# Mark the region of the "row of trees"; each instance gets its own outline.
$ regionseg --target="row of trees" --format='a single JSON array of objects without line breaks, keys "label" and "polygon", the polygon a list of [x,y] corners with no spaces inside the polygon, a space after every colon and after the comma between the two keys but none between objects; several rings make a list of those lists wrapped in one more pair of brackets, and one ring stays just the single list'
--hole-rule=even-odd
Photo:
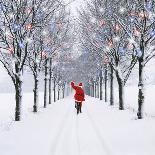
[{"label": "row of trees", "polygon": [[89,77],[90,82],[98,81],[100,84],[100,99],[102,99],[102,88],[103,74],[104,72],[105,92],[105,101],[107,101],[107,80],[108,72],[110,72],[110,104],[113,105],[113,81],[114,73],[118,83],[119,93],[119,109],[124,111],[124,100],[123,96],[124,92],[124,87],[131,74],[132,70],[136,65],[138,68],[138,79],[139,77],[138,87],[139,91],[138,96],[138,111],[137,115],[140,120],[143,116],[144,92],[144,69],[146,65],[155,55],[155,9],[155,4],[153,0],[118,0],[120,1],[114,0],[103,1],[101,0],[92,0],[87,3],[87,7],[82,12],[81,10],[79,18],[79,22],[81,29],[81,34],[80,39],[81,45],[81,49],[91,57],[92,61],[93,68],[93,72],[90,72]]},{"label": "row of trees", "polygon": [[[64,89],[64,82],[66,85],[67,80],[63,79],[63,72],[58,71],[59,62],[58,61],[60,57],[64,58],[68,56],[70,51],[72,48],[72,39],[71,35],[72,31],[71,21],[69,17],[70,13],[66,11],[66,4],[60,1],[56,0],[0,0],[0,17],[1,15],[0,24],[0,61],[3,65],[11,78],[15,88],[15,98],[16,102],[15,115],[15,120],[18,121],[21,119],[22,93],[22,87],[23,81],[22,77],[24,73],[25,66],[29,67],[33,74],[34,80],[34,100],[33,111],[37,113],[38,101],[38,86],[40,73],[44,71],[44,108],[47,104],[47,94],[49,94],[48,100],[51,105],[52,83],[52,79],[54,82],[54,91],[56,91],[56,86],[60,87]],[[54,97],[54,101],[56,101],[56,97]],[[56,94],[53,95],[56,96]]]}]

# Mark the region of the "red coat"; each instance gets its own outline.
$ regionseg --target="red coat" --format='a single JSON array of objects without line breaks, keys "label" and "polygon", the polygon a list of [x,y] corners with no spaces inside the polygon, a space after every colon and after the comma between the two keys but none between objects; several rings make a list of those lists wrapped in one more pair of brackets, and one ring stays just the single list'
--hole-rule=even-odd
[{"label": "red coat", "polygon": [[71,85],[72,87],[75,91],[75,93],[74,97],[75,101],[81,101],[79,102],[85,101],[85,97],[84,90],[79,86],[75,86],[73,81],[72,83],[71,81]]}]

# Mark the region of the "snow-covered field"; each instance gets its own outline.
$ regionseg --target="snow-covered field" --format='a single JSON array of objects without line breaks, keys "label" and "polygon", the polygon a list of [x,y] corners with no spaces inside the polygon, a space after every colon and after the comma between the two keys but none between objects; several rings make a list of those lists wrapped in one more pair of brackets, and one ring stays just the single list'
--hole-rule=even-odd
[{"label": "snow-covered field", "polygon": [[[13,123],[14,118],[15,106],[15,97],[13,93],[9,93],[5,94],[1,93],[3,94],[0,94],[0,100],[1,104],[0,111],[0,131],[4,130],[9,128],[10,124]],[[33,94],[31,93],[24,93],[23,96],[22,114],[22,119],[26,118],[28,114],[32,112],[33,102]],[[39,99],[39,107],[43,107],[43,93],[40,92]]]},{"label": "snow-covered field", "polygon": [[[135,120],[134,113],[128,110],[124,111],[119,111],[116,106],[111,107],[99,100],[89,97],[86,98],[86,101],[83,107],[83,113],[77,116],[74,106],[74,102],[71,96],[50,105],[47,109],[40,108],[39,113],[37,114],[33,114],[30,109],[27,109],[26,117],[20,122],[14,122],[2,130],[0,132],[0,154],[3,155],[72,155],[141,155],[154,155],[155,149],[155,133],[154,135],[155,127],[155,119],[150,118],[146,118],[142,120]],[[24,102],[26,108],[30,107],[30,94],[26,94],[25,98],[27,102]],[[1,110],[1,113],[8,109]],[[13,110],[9,110],[7,114],[9,113]]]},{"label": "snow-covered field", "polygon": [[[147,116],[151,117],[155,117],[155,94],[154,96],[155,89],[155,85],[149,85],[145,86],[145,98],[144,111],[144,115]],[[133,111],[136,111],[138,108],[138,103],[137,105],[138,99],[138,87],[136,86],[128,86],[126,87],[125,88],[125,107]],[[115,88],[115,103],[118,103],[118,90],[119,89]]]}]

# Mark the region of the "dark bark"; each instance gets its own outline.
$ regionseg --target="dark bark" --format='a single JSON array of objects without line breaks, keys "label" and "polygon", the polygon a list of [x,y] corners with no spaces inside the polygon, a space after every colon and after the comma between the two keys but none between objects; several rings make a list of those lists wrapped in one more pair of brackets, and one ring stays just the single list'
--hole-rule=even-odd
[{"label": "dark bark", "polygon": [[65,98],[65,84],[63,85],[62,94],[63,92],[62,97]]},{"label": "dark bark", "polygon": [[54,102],[56,102],[56,79],[54,78],[53,82],[53,86],[54,96]]},{"label": "dark bark", "polygon": [[70,93],[69,89],[70,91],[70,83],[67,83],[67,95],[68,97]]},{"label": "dark bark", "polygon": [[97,96],[97,85],[95,81],[95,91],[94,89],[95,93],[95,99]]},{"label": "dark bark", "polygon": [[124,110],[124,84],[122,79],[121,79],[119,74],[117,70],[116,72],[116,75],[119,89],[119,110]]},{"label": "dark bark", "polygon": [[138,86],[139,90],[138,95],[138,111],[137,113],[138,119],[142,119],[143,117],[143,112],[144,96],[144,78],[143,74],[144,70],[144,54],[145,50],[144,48],[145,46],[144,41],[144,37],[142,34],[140,45],[140,49],[142,53],[141,57],[140,55],[138,60],[139,64],[139,81]]},{"label": "dark bark", "polygon": [[45,63],[45,73],[44,86],[44,108],[46,108],[47,104],[47,81],[48,69],[47,64],[48,60],[46,58]]},{"label": "dark bark", "polygon": [[102,71],[100,71],[100,100],[102,100],[103,99],[102,94],[102,84],[103,82]]},{"label": "dark bark", "polygon": [[138,86],[139,90],[138,95],[138,114],[137,112],[138,119],[142,119],[143,117],[143,111],[144,97],[144,87],[143,72],[144,68],[143,64],[143,60],[141,57],[139,60],[139,82]]},{"label": "dark bark", "polygon": [[65,96],[65,89],[63,89],[63,99]]},{"label": "dark bark", "polygon": [[96,96],[94,95],[95,93],[94,81],[92,81],[92,97]]},{"label": "dark bark", "polygon": [[70,84],[66,83],[66,96],[70,95],[69,94],[69,85]]},{"label": "dark bark", "polygon": [[15,121],[20,121],[21,117],[21,111],[22,97],[22,83],[20,75],[21,77],[21,73],[19,68],[19,64],[17,61],[15,64],[15,73],[16,71],[15,78],[15,84],[14,82],[15,90],[15,97],[16,101],[15,114]]},{"label": "dark bark", "polygon": [[114,105],[114,93],[113,80],[113,69],[111,64],[110,66],[110,73],[111,71],[110,76],[110,105]]},{"label": "dark bark", "polygon": [[33,74],[34,78],[34,90],[33,88],[34,95],[34,99],[33,112],[37,112],[37,107],[38,109],[37,105],[38,107],[38,84],[39,80],[38,82],[38,77],[37,64],[34,64],[34,70]]},{"label": "dark bark", "polygon": [[61,99],[60,98],[60,90],[58,85],[58,90],[57,94],[58,92],[57,100]]},{"label": "dark bark", "polygon": [[89,96],[91,96],[91,84],[89,87]]},{"label": "dark bark", "polygon": [[92,98],[92,85],[90,85],[90,95]]},{"label": "dark bark", "polygon": [[52,85],[52,58],[50,58],[49,64],[50,62],[49,67],[49,104],[51,104],[52,96],[52,87],[51,89]]},{"label": "dark bark", "polygon": [[91,84],[89,82],[89,96],[91,96]]},{"label": "dark bark", "polygon": [[104,79],[105,83],[105,102],[107,102],[107,83],[108,77],[107,79],[108,74],[106,73],[108,73],[107,68],[107,63],[105,66],[105,75]]},{"label": "dark bark", "polygon": [[20,121],[21,117],[21,111],[22,97],[22,82],[19,77],[16,77],[15,82],[16,80],[15,87],[15,97],[16,101],[15,114],[15,121]]},{"label": "dark bark", "polygon": [[99,88],[99,83],[98,81],[97,88],[97,98],[99,98],[100,86]]},{"label": "dark bark", "polygon": [[37,112],[38,110],[38,81],[39,83],[37,75],[34,80],[34,91],[33,89],[34,95],[34,99],[33,112]]}]

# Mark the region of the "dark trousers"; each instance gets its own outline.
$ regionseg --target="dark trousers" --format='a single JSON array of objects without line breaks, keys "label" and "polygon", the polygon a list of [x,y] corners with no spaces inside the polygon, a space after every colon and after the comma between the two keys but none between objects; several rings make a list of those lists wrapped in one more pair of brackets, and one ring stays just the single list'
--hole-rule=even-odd
[{"label": "dark trousers", "polygon": [[82,113],[81,109],[82,107],[82,102],[79,102],[75,101],[75,107],[77,110],[77,115],[79,112]]}]

